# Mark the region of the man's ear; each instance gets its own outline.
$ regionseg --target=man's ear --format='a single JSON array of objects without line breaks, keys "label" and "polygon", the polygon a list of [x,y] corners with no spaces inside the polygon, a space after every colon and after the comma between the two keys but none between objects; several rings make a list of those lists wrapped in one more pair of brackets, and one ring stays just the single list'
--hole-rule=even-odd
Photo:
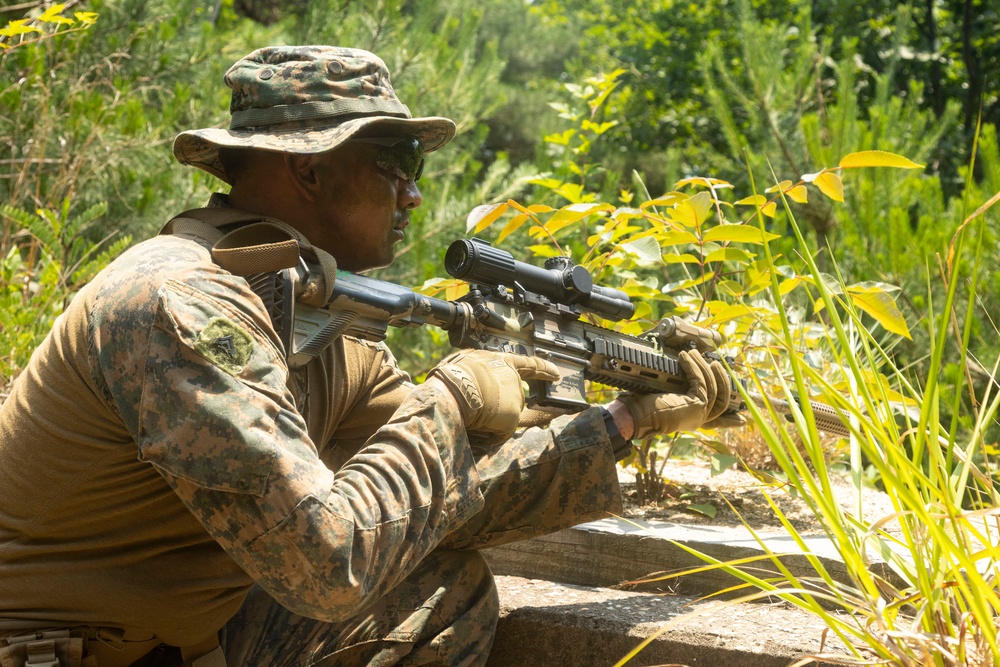
[{"label": "man's ear", "polygon": [[283,155],[285,168],[293,187],[298,194],[310,203],[315,202],[318,196],[320,185],[319,175],[316,166],[318,155],[304,155],[285,153]]}]

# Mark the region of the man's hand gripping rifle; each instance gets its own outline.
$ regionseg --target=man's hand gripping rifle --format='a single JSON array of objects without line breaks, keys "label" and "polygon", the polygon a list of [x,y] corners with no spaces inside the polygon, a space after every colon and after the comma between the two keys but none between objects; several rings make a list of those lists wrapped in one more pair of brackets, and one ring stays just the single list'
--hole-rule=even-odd
[{"label": "man's hand gripping rifle", "polygon": [[[627,335],[584,321],[583,316],[590,312],[612,322],[631,318],[635,309],[626,293],[594,284],[588,271],[564,257],[548,259],[543,269],[514,259],[512,255],[478,239],[454,241],[446,253],[445,268],[451,276],[470,282],[469,294],[453,302],[422,295],[402,286],[338,270],[332,296],[325,308],[318,309],[295,302],[294,313],[288,312],[288,300],[283,317],[295,324],[285,328],[286,350],[290,345],[289,364],[292,368],[304,365],[343,333],[374,341],[384,340],[388,326],[418,326],[430,324],[447,330],[453,346],[537,356],[556,364],[562,377],[558,382],[529,382],[528,407],[552,413],[577,412],[587,407],[586,380],[637,393],[686,393],[689,387],[677,353],[694,348],[710,359],[718,359],[719,334],[672,317],[665,318],[642,336]],[[846,436],[847,430],[831,407],[813,404],[818,429]],[[735,379],[731,381],[730,413],[744,407]],[[791,408],[785,401],[766,398],[779,413],[791,414]],[[292,279],[299,290],[308,278],[308,272],[302,269]]]}]

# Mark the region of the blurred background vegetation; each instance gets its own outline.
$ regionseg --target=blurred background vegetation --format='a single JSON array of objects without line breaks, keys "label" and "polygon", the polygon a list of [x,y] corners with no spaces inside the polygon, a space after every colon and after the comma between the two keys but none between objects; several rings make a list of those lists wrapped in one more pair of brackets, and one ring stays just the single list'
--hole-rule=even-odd
[{"label": "blurred background vegetation", "polygon": [[[233,61],[263,44],[328,43],[372,49],[387,61],[398,93],[415,114],[445,114],[458,122],[459,136],[446,150],[432,156],[421,184],[426,204],[415,214],[398,262],[377,276],[415,286],[442,274],[442,249],[466,231],[466,216],[477,205],[514,199],[560,206],[579,201],[627,202],[660,196],[685,176],[718,177],[748,195],[751,174],[760,188],[833,165],[847,152],[886,149],[927,166],[919,172],[870,170],[848,180],[843,206],[818,197],[789,208],[806,230],[821,270],[833,271],[829,253],[848,283],[872,281],[901,288],[896,297],[914,337],[892,343],[896,362],[919,374],[926,360],[928,305],[944,287],[937,260],[967,212],[1000,189],[1000,166],[995,129],[1000,111],[1000,55],[1000,15],[989,0],[824,0],[707,0],[699,4],[664,0],[415,1],[397,0],[82,0],[60,3],[5,0],[0,12],[0,112],[0,200],[4,204],[0,237],[0,356],[0,387],[17,374],[64,304],[95,267],[126,245],[150,236],[174,213],[200,205],[223,183],[175,163],[169,146],[180,130],[228,123],[228,95],[221,76]],[[988,319],[977,317],[972,330],[970,371],[954,358],[944,374],[971,374],[978,385],[988,381],[998,342]],[[411,353],[400,361],[413,373],[428,368],[443,352],[431,332],[399,332]],[[996,312],[1000,275],[997,252],[981,259],[978,298],[984,313]],[[684,277],[677,264],[638,262],[637,275],[655,288]],[[794,240],[784,210],[766,223],[780,237],[775,250],[795,266]],[[526,228],[503,242],[519,259],[532,260]],[[587,224],[562,243],[572,253],[586,248]],[[664,315],[678,306],[660,290],[650,316]],[[996,214],[990,211],[985,243],[992,248],[997,236]],[[977,135],[979,156],[970,174],[970,157]],[[46,12],[67,22],[38,21]]]}]

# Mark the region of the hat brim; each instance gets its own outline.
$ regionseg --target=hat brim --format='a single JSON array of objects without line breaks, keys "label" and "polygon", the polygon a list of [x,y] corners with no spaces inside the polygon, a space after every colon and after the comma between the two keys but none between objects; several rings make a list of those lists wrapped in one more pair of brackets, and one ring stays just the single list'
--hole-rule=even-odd
[{"label": "hat brim", "polygon": [[366,116],[352,119],[331,127],[271,131],[210,128],[186,131],[176,137],[173,146],[174,155],[181,164],[197,167],[232,185],[219,158],[219,148],[249,148],[268,151],[299,154],[314,154],[333,150],[361,132],[376,127],[387,136],[405,136],[418,138],[427,153],[441,148],[455,138],[456,124],[449,119],[440,117],[404,118],[385,116]]}]

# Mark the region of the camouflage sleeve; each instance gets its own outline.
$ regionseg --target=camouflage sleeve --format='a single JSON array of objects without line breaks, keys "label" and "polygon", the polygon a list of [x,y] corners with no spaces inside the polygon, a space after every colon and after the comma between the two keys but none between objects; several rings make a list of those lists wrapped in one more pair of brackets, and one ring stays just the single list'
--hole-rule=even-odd
[{"label": "camouflage sleeve", "polygon": [[137,428],[140,458],[156,466],[185,504],[217,542],[280,603],[298,614],[332,622],[349,616],[396,585],[447,534],[483,506],[479,478],[457,408],[434,387],[423,386],[409,393],[385,426],[336,474],[322,464],[285,385],[287,370],[279,352],[258,321],[230,300],[215,298],[182,282],[170,281],[158,291],[158,307],[146,351],[139,351],[144,367]]}]

